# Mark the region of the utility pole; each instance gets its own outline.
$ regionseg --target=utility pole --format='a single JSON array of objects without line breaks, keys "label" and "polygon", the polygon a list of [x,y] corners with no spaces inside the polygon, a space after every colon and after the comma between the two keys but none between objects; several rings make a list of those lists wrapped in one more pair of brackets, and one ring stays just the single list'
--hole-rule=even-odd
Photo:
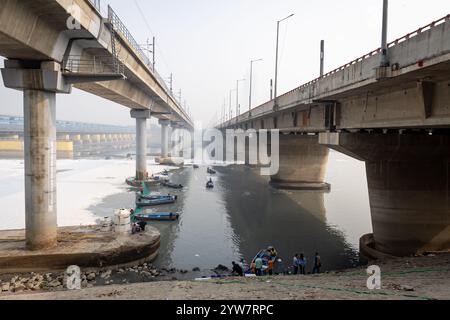
[{"label": "utility pole", "polygon": [[321,40],[320,51],[320,77],[323,77],[324,73],[324,63],[325,45],[325,41],[323,40]]},{"label": "utility pole", "polygon": [[270,101],[274,100],[273,99],[273,79],[270,79]]},{"label": "utility pole", "polygon": [[381,67],[385,67],[389,66],[388,51],[387,37],[388,25],[388,0],[383,0],[383,13],[382,30],[381,59],[380,65]]},{"label": "utility pole", "polygon": [[173,93],[173,75],[171,72],[170,77],[170,91],[172,95]]},{"label": "utility pole", "polygon": [[276,52],[275,71],[275,80],[274,97],[275,101],[274,105],[276,109],[277,106],[277,97],[278,77],[278,66],[279,46],[279,35],[280,23],[294,16],[294,14],[292,14],[287,17],[281,20],[277,21],[277,29],[276,48]]},{"label": "utility pole", "polygon": [[260,61],[262,61],[262,59],[257,59],[259,60],[252,60],[250,64],[251,65],[250,70],[250,82],[249,99],[249,113],[251,112],[252,106],[252,91],[253,73],[253,63]]},{"label": "utility pole", "polygon": [[156,71],[155,67],[156,65],[156,59],[155,57],[156,53],[156,49],[155,36],[153,36],[153,51],[152,49],[153,55],[153,71]]},{"label": "utility pole", "polygon": [[243,81],[245,81],[245,79],[239,79],[241,80],[237,80],[236,93],[236,117],[240,115],[240,111],[239,98],[239,83]]},{"label": "utility pole", "polygon": [[229,111],[230,119],[231,121],[232,109],[232,93],[237,89],[232,89],[231,91],[230,89],[229,98]]}]

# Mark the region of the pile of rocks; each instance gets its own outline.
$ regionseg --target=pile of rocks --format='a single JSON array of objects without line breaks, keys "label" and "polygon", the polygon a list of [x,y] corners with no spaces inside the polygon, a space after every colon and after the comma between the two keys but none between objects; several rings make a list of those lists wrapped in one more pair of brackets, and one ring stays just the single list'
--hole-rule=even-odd
[{"label": "pile of rocks", "polygon": [[[140,282],[152,281],[159,277],[165,277],[178,272],[184,274],[188,272],[187,270],[180,270],[164,268],[160,270],[145,262],[144,264],[126,268],[121,268],[114,270],[88,271],[81,273],[81,288],[90,288],[99,285],[110,285],[118,283],[128,284],[131,278],[133,282]],[[39,274],[35,273],[20,275],[16,275],[5,281],[0,280],[0,294],[27,292],[40,290],[47,291],[62,290],[66,289],[66,280],[67,275],[63,272],[58,273],[51,273]],[[170,279],[176,280],[174,277]]]}]

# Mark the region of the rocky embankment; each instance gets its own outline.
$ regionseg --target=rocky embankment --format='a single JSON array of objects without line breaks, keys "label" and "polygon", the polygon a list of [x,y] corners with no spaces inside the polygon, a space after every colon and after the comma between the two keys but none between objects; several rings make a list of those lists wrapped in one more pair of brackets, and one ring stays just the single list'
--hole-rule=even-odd
[{"label": "rocky embankment", "polygon": [[[181,270],[164,268],[160,269],[156,268],[151,264],[146,263],[132,267],[104,270],[94,270],[82,272],[81,277],[81,285],[83,289],[90,288],[97,286],[107,286],[115,284],[119,284],[142,283],[156,281],[174,281],[186,277],[190,272],[186,270]],[[42,291],[51,291],[64,290],[66,286],[67,275],[63,272],[46,273],[10,274],[0,275],[0,295],[5,295],[15,293],[28,293]],[[199,272],[199,268],[195,268],[192,272]]]}]

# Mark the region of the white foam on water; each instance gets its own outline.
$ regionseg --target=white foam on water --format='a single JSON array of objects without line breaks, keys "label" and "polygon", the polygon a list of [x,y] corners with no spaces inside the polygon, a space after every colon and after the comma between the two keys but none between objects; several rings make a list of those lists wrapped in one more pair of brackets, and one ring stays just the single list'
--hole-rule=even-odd
[{"label": "white foam on water", "polygon": [[[57,164],[57,190],[58,226],[70,226],[95,224],[98,217],[87,209],[100,203],[106,197],[123,192],[126,187],[125,182],[126,178],[135,174],[135,161],[131,160],[59,160]],[[0,230],[25,228],[24,164],[23,160],[0,160]],[[152,160],[148,160],[148,172],[156,174],[166,170],[176,169],[158,165]]]}]

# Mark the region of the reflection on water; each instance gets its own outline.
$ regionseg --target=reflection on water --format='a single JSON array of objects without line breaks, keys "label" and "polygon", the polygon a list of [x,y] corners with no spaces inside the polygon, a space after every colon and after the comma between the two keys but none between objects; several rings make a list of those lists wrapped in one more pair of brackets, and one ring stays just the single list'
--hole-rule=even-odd
[{"label": "reflection on water", "polygon": [[[160,188],[153,191],[176,194],[180,197],[176,204],[159,207],[149,211],[172,212],[180,212],[181,216],[178,222],[151,223],[161,231],[161,246],[160,255],[155,263],[158,267],[171,267],[190,270],[195,267],[203,269],[211,269],[219,264],[230,265],[231,261],[243,258],[250,261],[260,249],[275,245],[283,261],[282,269],[289,267],[294,253],[304,253],[311,263],[317,250],[321,255],[325,270],[332,270],[350,267],[358,263],[357,245],[359,237],[366,232],[370,232],[370,224],[367,193],[367,186],[364,190],[364,167],[352,160],[345,159],[340,155],[331,153],[329,181],[333,184],[331,193],[295,191],[281,191],[269,187],[267,178],[259,176],[259,171],[245,166],[217,167],[214,190],[206,190],[205,185],[209,177],[204,166],[199,169],[187,167],[171,173],[171,181],[185,185],[185,189],[179,191]],[[108,213],[113,207],[133,206],[134,195],[129,193],[105,199],[104,203],[91,209],[98,214]],[[348,178],[348,174],[359,175],[358,181],[352,185]]]}]

